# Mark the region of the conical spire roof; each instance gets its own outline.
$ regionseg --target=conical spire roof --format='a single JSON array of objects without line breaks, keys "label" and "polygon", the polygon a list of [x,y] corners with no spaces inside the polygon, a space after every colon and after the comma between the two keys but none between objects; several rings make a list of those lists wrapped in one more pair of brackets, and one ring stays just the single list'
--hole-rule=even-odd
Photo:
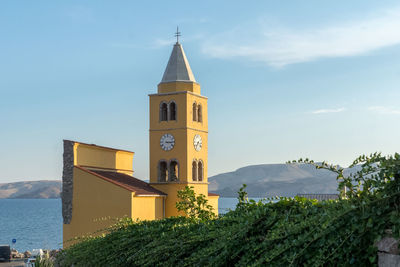
[{"label": "conical spire roof", "polygon": [[182,45],[178,41],[174,46],[166,68],[161,83],[180,81],[189,82],[196,82],[188,61],[184,52]]}]

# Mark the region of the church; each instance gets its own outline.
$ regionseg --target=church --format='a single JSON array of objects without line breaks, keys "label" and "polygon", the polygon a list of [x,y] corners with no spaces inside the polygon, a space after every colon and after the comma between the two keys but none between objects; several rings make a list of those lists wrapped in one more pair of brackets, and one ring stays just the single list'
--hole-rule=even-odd
[{"label": "church", "polygon": [[218,200],[219,196],[208,192],[208,126],[207,97],[201,95],[200,86],[196,81],[182,47],[178,39],[174,46],[165,71],[156,93],[149,95],[150,101],[150,126],[149,133],[150,171],[149,184],[134,177],[133,162],[134,152],[64,139],[62,201],[63,231],[63,248],[67,247],[74,243],[73,239],[82,236],[94,235],[103,229],[115,223],[116,219],[124,217],[142,220],[155,220],[173,216],[183,215],[178,212],[174,204],[178,201],[177,192],[187,186],[192,186],[196,195],[203,194],[213,208],[215,213],[218,213]]}]

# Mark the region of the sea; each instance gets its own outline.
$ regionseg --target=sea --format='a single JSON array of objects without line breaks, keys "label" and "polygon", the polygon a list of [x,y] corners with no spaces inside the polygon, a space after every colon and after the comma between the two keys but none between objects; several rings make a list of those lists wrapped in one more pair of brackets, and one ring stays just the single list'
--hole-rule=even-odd
[{"label": "sea", "polygon": [[[44,249],[57,249],[62,248],[62,226],[61,199],[0,199],[0,245],[8,244],[20,252],[39,248]],[[227,213],[230,209],[234,210],[238,201],[236,198],[219,198],[219,214]]]}]

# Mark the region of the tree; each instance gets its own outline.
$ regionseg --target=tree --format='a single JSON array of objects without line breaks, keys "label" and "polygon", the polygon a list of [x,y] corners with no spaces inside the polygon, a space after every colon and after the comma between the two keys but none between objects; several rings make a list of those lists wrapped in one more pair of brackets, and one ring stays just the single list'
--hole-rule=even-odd
[{"label": "tree", "polygon": [[187,186],[183,189],[178,191],[177,195],[180,200],[176,204],[176,208],[180,211],[184,212],[187,217],[194,219],[198,219],[202,221],[213,219],[217,216],[215,214],[213,211],[213,206],[209,205],[206,197],[202,194],[196,196],[192,186]]}]

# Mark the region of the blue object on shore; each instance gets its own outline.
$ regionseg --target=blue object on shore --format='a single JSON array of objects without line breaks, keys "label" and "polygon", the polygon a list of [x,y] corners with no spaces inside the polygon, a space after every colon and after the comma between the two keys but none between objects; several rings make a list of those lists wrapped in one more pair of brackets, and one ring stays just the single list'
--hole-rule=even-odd
[{"label": "blue object on shore", "polygon": [[12,239],[12,243],[15,244],[16,243],[16,239]]}]

